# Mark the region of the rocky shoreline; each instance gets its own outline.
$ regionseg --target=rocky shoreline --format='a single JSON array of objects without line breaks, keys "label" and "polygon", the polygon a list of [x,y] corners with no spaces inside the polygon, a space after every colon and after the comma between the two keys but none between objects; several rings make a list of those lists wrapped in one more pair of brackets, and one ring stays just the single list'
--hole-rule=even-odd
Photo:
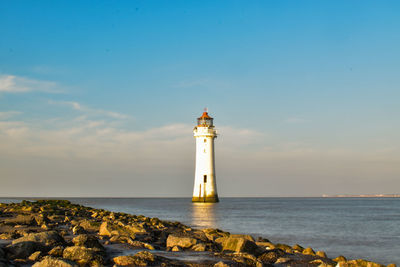
[{"label": "rocky shoreline", "polygon": [[[217,229],[194,229],[178,222],[171,222],[139,215],[112,212],[78,205],[66,200],[38,200],[33,202],[27,201],[8,204],[0,203],[0,267],[6,266],[63,267],[92,266],[214,266],[218,267],[229,266],[333,266],[347,267],[358,266],[379,267],[384,265],[360,259],[356,260],[347,260],[343,255],[331,260],[323,251],[314,251],[311,247],[304,248],[299,245],[292,246],[272,243],[267,239],[260,237],[256,239],[249,235],[236,235]],[[394,263],[387,267],[396,267]]]}]

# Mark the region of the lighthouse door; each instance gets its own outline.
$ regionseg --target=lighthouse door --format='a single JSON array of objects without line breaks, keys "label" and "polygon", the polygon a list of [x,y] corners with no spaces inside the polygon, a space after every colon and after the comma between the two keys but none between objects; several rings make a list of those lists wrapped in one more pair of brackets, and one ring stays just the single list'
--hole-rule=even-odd
[{"label": "lighthouse door", "polygon": [[203,179],[204,184],[203,191],[203,202],[206,202],[206,187],[207,179],[207,175],[204,175],[203,177],[204,181]]}]

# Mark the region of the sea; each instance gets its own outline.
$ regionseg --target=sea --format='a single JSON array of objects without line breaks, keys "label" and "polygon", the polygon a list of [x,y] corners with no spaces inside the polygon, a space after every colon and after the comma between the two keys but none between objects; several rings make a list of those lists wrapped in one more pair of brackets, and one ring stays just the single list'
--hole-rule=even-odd
[{"label": "sea", "polygon": [[[349,259],[356,259],[361,258],[384,264],[395,263],[400,265],[400,198],[221,198],[219,203],[192,203],[190,198],[68,198],[71,202],[87,206],[114,211],[159,218],[163,220],[178,221],[195,228],[216,228],[236,234],[250,234],[255,238],[260,237],[269,239],[272,243],[282,243],[291,245],[298,244],[304,247],[311,247],[315,250],[325,251],[330,259],[342,255]],[[0,199],[0,202],[12,202],[14,199]]]}]

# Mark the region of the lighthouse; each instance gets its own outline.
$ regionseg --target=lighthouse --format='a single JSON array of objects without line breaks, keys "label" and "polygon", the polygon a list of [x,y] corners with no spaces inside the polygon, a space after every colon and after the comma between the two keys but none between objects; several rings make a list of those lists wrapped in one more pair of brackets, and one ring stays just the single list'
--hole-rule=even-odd
[{"label": "lighthouse", "polygon": [[217,134],[213,124],[213,119],[208,114],[207,110],[206,108],[201,117],[197,118],[197,126],[195,126],[193,131],[196,142],[196,152],[195,177],[193,195],[192,202],[219,202],[216,184],[215,166],[214,145],[214,140],[217,136]]}]

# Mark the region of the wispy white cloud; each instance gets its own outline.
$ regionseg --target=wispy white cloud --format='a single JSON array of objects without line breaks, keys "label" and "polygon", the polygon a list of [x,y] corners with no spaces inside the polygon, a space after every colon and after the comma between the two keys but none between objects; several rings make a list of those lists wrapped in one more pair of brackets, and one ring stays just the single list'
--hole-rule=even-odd
[{"label": "wispy white cloud", "polygon": [[[6,184],[14,185],[14,192],[21,192],[18,180],[35,181],[32,187],[39,192],[45,192],[54,196],[65,191],[64,187],[74,191],[79,183],[81,195],[89,192],[97,197],[100,191],[109,196],[136,196],[164,194],[170,193],[174,195],[190,194],[194,167],[194,157],[195,147],[191,124],[171,124],[143,130],[128,130],[123,127],[116,126],[109,120],[96,120],[85,114],[71,119],[65,119],[49,128],[46,123],[23,121],[0,121],[0,166],[2,162],[2,172],[11,174]],[[383,150],[378,153],[372,150],[367,153],[349,148],[343,149],[336,149],[319,148],[306,143],[286,142],[267,144],[271,136],[254,130],[222,125],[219,129],[220,135],[216,141],[216,154],[218,177],[222,194],[246,193],[269,194],[296,194],[300,188],[305,187],[303,194],[319,192],[329,186],[338,188],[322,192],[339,192],[348,181],[347,177],[356,177],[362,185],[366,178],[384,173],[388,177],[398,177],[400,160],[398,149]],[[46,181],[46,186],[37,185],[38,181]],[[70,104],[79,108],[83,106]],[[19,167],[24,163],[24,168]]]},{"label": "wispy white cloud", "polygon": [[61,93],[62,91],[56,82],[39,80],[31,79],[23,77],[12,75],[0,75],[0,93],[23,93],[37,91],[37,92],[56,93]]},{"label": "wispy white cloud", "polygon": [[50,104],[67,106],[77,111],[81,111],[83,113],[90,115],[100,115],[110,117],[116,119],[124,119],[131,118],[131,116],[124,114],[112,111],[106,111],[108,110],[90,108],[75,101],[57,101],[49,100],[48,103]]}]

